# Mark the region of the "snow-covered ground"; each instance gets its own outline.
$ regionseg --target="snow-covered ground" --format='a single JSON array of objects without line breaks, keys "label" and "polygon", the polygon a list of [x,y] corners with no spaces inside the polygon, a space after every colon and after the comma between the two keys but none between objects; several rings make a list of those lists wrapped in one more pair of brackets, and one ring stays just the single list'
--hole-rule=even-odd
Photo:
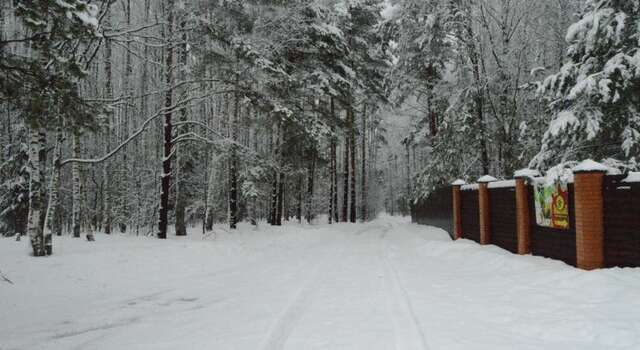
[{"label": "snow-covered ground", "polygon": [[385,217],[370,223],[308,226],[292,224],[276,229],[263,224],[257,232],[245,224],[236,234],[221,232],[214,238],[193,233],[187,238],[172,238],[165,241],[144,237],[98,235],[95,243],[64,237],[55,240],[55,255],[47,258],[30,258],[26,240],[0,239],[0,269],[14,284],[0,281],[0,350],[11,349],[415,349],[640,349],[640,269],[617,269],[587,272],[574,269],[559,262],[536,257],[519,257],[492,246],[483,248],[470,241],[451,242],[443,230],[409,224],[405,219]]}]

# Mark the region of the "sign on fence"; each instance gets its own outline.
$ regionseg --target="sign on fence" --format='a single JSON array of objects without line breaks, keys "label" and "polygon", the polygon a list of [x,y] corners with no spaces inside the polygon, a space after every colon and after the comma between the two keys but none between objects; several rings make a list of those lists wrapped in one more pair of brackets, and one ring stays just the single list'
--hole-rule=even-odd
[{"label": "sign on fence", "polygon": [[549,227],[559,229],[569,229],[569,198],[568,189],[566,184],[555,184],[551,185],[545,184],[535,184],[534,190],[536,217],[536,221],[539,226]]}]

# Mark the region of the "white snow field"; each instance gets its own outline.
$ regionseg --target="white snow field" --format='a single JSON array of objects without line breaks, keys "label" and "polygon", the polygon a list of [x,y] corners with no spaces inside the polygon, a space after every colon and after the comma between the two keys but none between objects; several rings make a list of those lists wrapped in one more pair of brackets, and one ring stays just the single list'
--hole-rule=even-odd
[{"label": "white snow field", "polygon": [[308,225],[289,224],[279,229],[262,224],[257,232],[244,223],[237,232],[203,238],[194,230],[189,237],[163,241],[153,238],[98,234],[94,243],[68,237],[55,238],[55,255],[47,258],[30,258],[27,240],[0,239],[0,270],[13,284],[0,280],[0,349],[227,349],[356,349],[360,350],[377,349],[640,349],[640,269],[616,269],[586,272],[546,258],[516,256],[493,246],[482,247],[470,241],[451,242],[443,230],[410,224],[406,219],[384,217],[368,224]]}]

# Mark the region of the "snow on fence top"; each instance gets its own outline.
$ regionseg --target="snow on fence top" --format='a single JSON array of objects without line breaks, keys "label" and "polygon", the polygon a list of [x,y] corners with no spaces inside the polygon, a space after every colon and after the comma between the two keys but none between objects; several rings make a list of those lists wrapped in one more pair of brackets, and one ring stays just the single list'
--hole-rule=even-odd
[{"label": "snow on fence top", "polygon": [[479,189],[479,185],[477,184],[469,184],[467,185],[461,186],[461,190],[465,191],[466,190],[477,190]]},{"label": "snow on fence top", "polygon": [[[532,184],[550,184],[547,180],[547,178],[543,176],[540,176],[532,178]],[[573,183],[573,177],[572,177],[565,179],[566,181],[566,183]]]},{"label": "snow on fence top", "polygon": [[476,181],[479,183],[487,183],[497,181],[497,179],[489,175],[485,175],[483,176]]},{"label": "snow on fence top", "polygon": [[466,185],[466,182],[463,180],[459,179],[455,181],[450,185],[455,186],[461,186]]},{"label": "snow on fence top", "polygon": [[[495,181],[489,182],[487,187],[490,189],[505,188],[515,187],[516,185],[516,181],[514,180],[505,180],[501,181]],[[479,184],[475,183],[477,184],[469,184],[463,185],[461,186],[461,190],[478,190],[479,188]]]},{"label": "snow on fence top", "polygon": [[633,183],[640,182],[640,172],[630,172],[626,178],[621,181],[624,183]]},{"label": "snow on fence top", "polygon": [[515,187],[516,185],[516,181],[514,180],[506,180],[502,181],[498,181],[492,182],[488,184],[488,188],[492,189],[497,188],[504,188]]},{"label": "snow on fence top", "polygon": [[572,168],[573,173],[580,172],[608,172],[610,169],[606,166],[600,163],[594,161],[590,159],[587,159],[582,162],[576,166]]},{"label": "snow on fence top", "polygon": [[540,172],[538,170],[526,168],[525,169],[521,169],[515,172],[514,175],[515,178],[523,178],[521,177],[535,178],[540,176]]}]

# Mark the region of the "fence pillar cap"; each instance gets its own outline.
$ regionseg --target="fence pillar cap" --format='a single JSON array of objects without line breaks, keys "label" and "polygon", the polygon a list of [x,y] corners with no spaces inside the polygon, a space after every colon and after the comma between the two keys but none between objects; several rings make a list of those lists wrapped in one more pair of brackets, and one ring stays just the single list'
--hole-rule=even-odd
[{"label": "fence pillar cap", "polygon": [[535,178],[540,176],[541,175],[539,171],[534,169],[533,169],[526,168],[515,171],[514,176],[514,178],[518,179],[527,178]]},{"label": "fence pillar cap", "polygon": [[497,179],[489,175],[485,175],[483,176],[476,181],[479,183],[487,183],[497,181]]},{"label": "fence pillar cap", "polygon": [[461,179],[458,179],[456,180],[452,183],[450,184],[453,186],[461,186],[466,185],[466,182],[465,181]]},{"label": "fence pillar cap", "polygon": [[573,174],[582,173],[606,173],[610,170],[608,167],[600,163],[594,161],[590,159],[587,159],[582,162],[576,166],[572,168]]}]

